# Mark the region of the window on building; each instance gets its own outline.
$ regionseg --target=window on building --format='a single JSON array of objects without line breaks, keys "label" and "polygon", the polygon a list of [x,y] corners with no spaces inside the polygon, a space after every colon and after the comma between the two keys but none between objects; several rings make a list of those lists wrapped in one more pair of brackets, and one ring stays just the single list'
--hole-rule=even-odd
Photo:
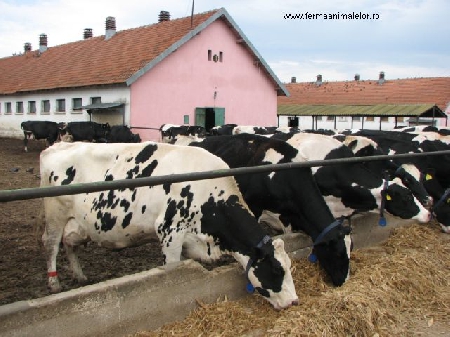
[{"label": "window on building", "polygon": [[338,119],[338,121],[343,122],[347,121],[347,117],[343,116],[339,116]]},{"label": "window on building", "polygon": [[404,122],[405,121],[405,117],[397,117],[397,122]]},{"label": "window on building", "polygon": [[91,99],[91,104],[97,104],[101,103],[101,97],[93,97],[89,98]]},{"label": "window on building", "polygon": [[50,101],[48,100],[42,100],[41,103],[41,112],[45,114],[49,114],[50,112]]},{"label": "window on building", "polygon": [[360,121],[361,119],[361,117],[357,116],[352,117],[352,120],[355,121]]},{"label": "window on building", "polygon": [[28,101],[28,114],[36,114],[36,101]]},{"label": "window on building", "polygon": [[316,116],[316,120],[318,121],[322,121],[322,116]]},{"label": "window on building", "polygon": [[212,59],[212,50],[208,50],[208,61],[211,61]]},{"label": "window on building", "polygon": [[335,117],[333,116],[327,116],[327,121],[333,121]]},{"label": "window on building", "polygon": [[65,112],[66,110],[65,103],[65,99],[57,99],[56,102],[56,112]]},{"label": "window on building", "polygon": [[374,121],[374,117],[370,116],[368,117],[366,117],[365,120],[369,122],[373,122]]},{"label": "window on building", "polygon": [[184,124],[189,125],[189,115],[185,115],[184,114],[183,119]]},{"label": "window on building", "polygon": [[219,53],[219,62],[223,62],[223,53],[221,50]]},{"label": "window on building", "polygon": [[82,104],[82,98],[73,98],[72,101],[72,110],[81,110]]},{"label": "window on building", "polygon": [[19,114],[23,114],[23,103],[22,101],[18,101],[17,103],[16,101],[16,113]]},{"label": "window on building", "polygon": [[11,102],[5,102],[5,114],[11,114],[12,112],[12,107]]},{"label": "window on building", "polygon": [[382,116],[384,117],[380,117],[380,121],[383,122],[388,122],[389,121],[389,117],[388,117]]}]

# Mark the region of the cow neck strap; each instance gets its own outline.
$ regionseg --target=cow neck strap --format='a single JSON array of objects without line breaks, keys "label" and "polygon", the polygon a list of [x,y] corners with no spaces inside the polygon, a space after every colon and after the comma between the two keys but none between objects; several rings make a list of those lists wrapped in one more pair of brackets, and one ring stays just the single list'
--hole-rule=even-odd
[{"label": "cow neck strap", "polygon": [[321,243],[324,237],[333,229],[342,224],[343,220],[343,216],[342,218],[336,220],[325,228],[317,237],[313,243],[313,249],[309,256],[308,255],[308,260],[312,263],[316,263],[318,259],[317,255],[314,252],[314,246],[315,246]]},{"label": "cow neck strap", "polygon": [[[254,292],[254,288],[248,276],[249,271],[255,260],[254,259],[250,257],[247,264],[246,269],[246,275],[248,282],[247,286],[246,287],[247,292],[252,293]],[[260,249],[264,245],[270,242],[271,242],[271,238],[269,235],[265,235],[262,239],[256,246],[256,248]]]},{"label": "cow neck strap", "polygon": [[450,188],[447,188],[444,193],[438,201],[433,207],[433,213],[437,208],[437,207],[441,205],[445,200],[446,199],[447,199],[450,194]]},{"label": "cow neck strap", "polygon": [[324,237],[333,229],[338,226],[342,224],[343,220],[341,219],[336,219],[336,220],[325,228],[314,241],[313,246],[315,246],[321,243]]},{"label": "cow neck strap", "polygon": [[387,222],[385,216],[384,218],[384,213],[386,198],[388,186],[388,179],[384,179],[383,188],[381,192],[381,197],[380,214],[379,225],[382,226],[386,226]]}]

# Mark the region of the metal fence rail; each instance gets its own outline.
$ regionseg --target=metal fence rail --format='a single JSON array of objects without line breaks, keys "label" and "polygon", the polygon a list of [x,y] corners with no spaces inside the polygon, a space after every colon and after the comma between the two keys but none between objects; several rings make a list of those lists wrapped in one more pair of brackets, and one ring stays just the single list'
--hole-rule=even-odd
[{"label": "metal fence rail", "polygon": [[396,155],[382,155],[366,157],[358,157],[311,161],[296,163],[274,164],[249,167],[235,168],[219,170],[199,172],[165,175],[131,179],[124,179],[112,181],[103,181],[57,186],[8,190],[0,191],[0,202],[7,202],[21,200],[26,200],[45,197],[52,197],[64,195],[70,195],[128,188],[130,189],[139,187],[160,185],[166,183],[175,183],[185,181],[193,181],[218,178],[221,177],[255,173],[277,171],[295,168],[325,166],[340,164],[386,160],[442,155],[450,155],[450,150],[432,152],[400,154]]}]

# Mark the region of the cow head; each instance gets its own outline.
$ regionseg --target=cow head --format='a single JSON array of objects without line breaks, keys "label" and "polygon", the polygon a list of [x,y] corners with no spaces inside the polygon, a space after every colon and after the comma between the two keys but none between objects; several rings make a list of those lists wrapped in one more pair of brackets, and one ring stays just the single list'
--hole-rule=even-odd
[{"label": "cow head", "polygon": [[382,201],[387,212],[395,216],[397,216],[403,219],[414,219],[420,222],[425,223],[429,221],[431,216],[429,211],[417,199],[412,192],[412,191],[405,187],[399,178],[394,178],[393,180],[388,182],[388,186],[382,194],[381,192]]},{"label": "cow head", "polygon": [[433,198],[429,194],[421,181],[422,179],[422,174],[417,167],[411,164],[403,164],[395,171],[395,176],[400,178],[405,187],[407,187],[421,203],[423,205],[428,208],[433,204]]},{"label": "cow head", "polygon": [[269,240],[260,247],[256,247],[256,254],[254,258],[250,258],[247,267],[247,276],[253,287],[274,306],[275,309],[280,310],[298,304],[298,297],[296,293],[294,284],[290,269],[291,267],[291,261],[284,248],[284,243],[281,239]]},{"label": "cow head", "polygon": [[[350,255],[352,248],[352,240],[350,235],[351,229],[347,226],[342,226],[341,221],[337,220],[337,222],[330,224],[316,239],[313,248],[313,252],[310,257],[310,261],[314,262],[316,257],[322,267],[331,278],[332,282],[335,286],[340,286],[349,278],[350,272]],[[334,227],[328,231],[326,230],[331,227]]]}]

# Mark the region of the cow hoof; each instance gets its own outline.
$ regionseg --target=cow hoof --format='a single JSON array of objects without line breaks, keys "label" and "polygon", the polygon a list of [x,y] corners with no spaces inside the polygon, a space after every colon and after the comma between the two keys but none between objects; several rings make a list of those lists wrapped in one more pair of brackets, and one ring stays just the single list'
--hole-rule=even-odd
[{"label": "cow hoof", "polygon": [[61,292],[61,287],[59,281],[60,280],[50,280],[49,278],[48,286],[49,292],[53,294]]}]

